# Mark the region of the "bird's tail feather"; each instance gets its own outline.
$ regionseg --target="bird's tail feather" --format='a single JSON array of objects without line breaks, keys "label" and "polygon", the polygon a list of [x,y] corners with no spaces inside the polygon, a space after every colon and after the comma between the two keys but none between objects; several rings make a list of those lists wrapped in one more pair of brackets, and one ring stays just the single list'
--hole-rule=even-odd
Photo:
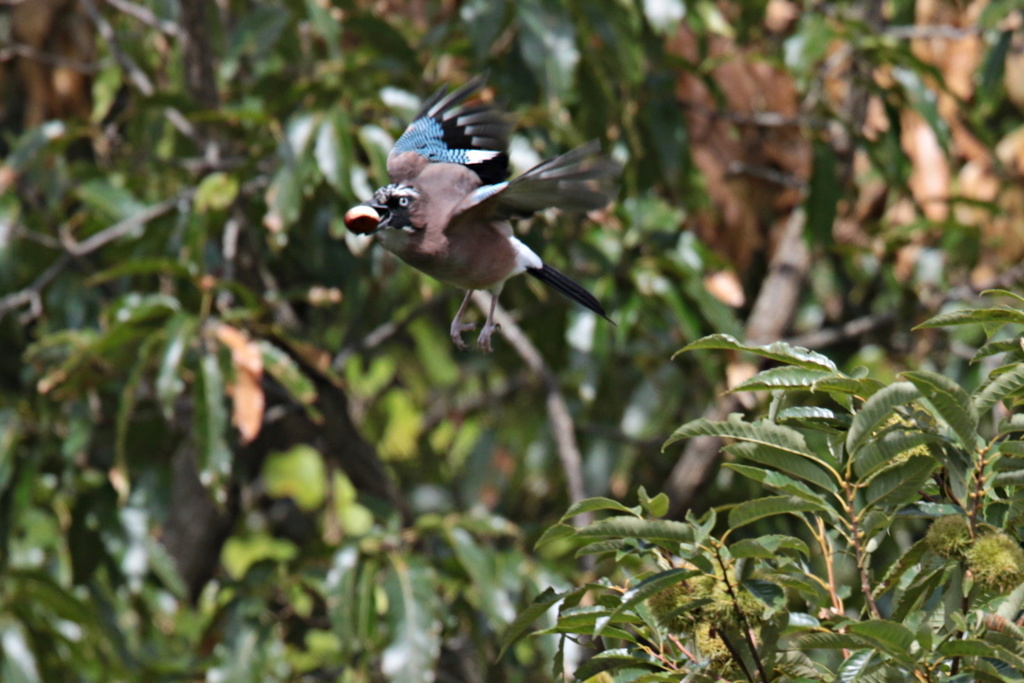
[{"label": "bird's tail feather", "polygon": [[550,265],[545,264],[540,268],[527,268],[526,272],[570,299],[580,304],[614,324],[608,316],[601,304],[590,292]]}]

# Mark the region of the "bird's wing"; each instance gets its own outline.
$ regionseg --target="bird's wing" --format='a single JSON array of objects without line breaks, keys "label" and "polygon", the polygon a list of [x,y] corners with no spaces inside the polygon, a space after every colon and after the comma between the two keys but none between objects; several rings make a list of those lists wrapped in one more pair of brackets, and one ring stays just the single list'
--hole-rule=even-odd
[{"label": "bird's wing", "polygon": [[393,182],[409,181],[422,169],[425,163],[451,163],[463,165],[475,172],[483,183],[498,183],[508,177],[508,158],[507,154],[509,123],[501,113],[487,105],[461,106],[464,100],[483,86],[486,77],[479,76],[450,93],[447,87],[440,88],[425,102],[421,111],[396,142],[388,157],[387,168]]},{"label": "bird's wing", "polygon": [[593,140],[580,147],[557,157],[544,161],[511,181],[482,185],[467,196],[456,210],[456,215],[471,210],[483,213],[491,211],[499,218],[525,217],[545,208],[553,207],[573,211],[589,211],[604,207],[610,200],[620,168],[614,161],[596,155],[599,150],[599,142]]}]

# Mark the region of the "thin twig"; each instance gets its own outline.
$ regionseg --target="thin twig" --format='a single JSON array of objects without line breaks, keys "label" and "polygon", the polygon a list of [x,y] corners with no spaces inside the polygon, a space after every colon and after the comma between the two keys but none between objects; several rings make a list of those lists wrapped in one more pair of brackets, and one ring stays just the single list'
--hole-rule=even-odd
[{"label": "thin twig", "polygon": [[[556,377],[547,365],[539,351],[505,309],[499,305],[494,310],[494,320],[498,323],[505,338],[532,371],[541,378],[545,386],[547,411],[559,456],[566,478],[569,497],[572,503],[578,502],[586,497],[582,472],[582,456],[576,440],[575,426],[567,404],[560,390]],[[474,303],[483,311],[489,310],[492,295],[483,291],[475,291],[472,296]],[[586,513],[575,517],[577,525],[584,526],[592,521],[592,514]]]},{"label": "thin twig", "polygon": [[106,3],[124,14],[130,16],[145,25],[171,36],[178,37],[182,34],[182,28],[172,21],[160,18],[147,7],[125,0],[105,0]]},{"label": "thin twig", "polygon": [[31,284],[21,290],[0,298],[0,320],[13,310],[27,305],[29,309],[20,321],[24,324],[39,316],[42,312],[41,292],[77,258],[87,255],[120,238],[138,230],[152,220],[167,213],[184,201],[188,201],[194,192],[190,189],[183,192],[177,196],[154,205],[80,242],[76,242],[68,235],[62,242],[65,251]]},{"label": "thin twig", "polygon": [[87,63],[42,51],[30,45],[19,43],[14,43],[0,50],[0,62],[10,61],[18,57],[33,60],[51,66],[69,69],[87,75],[94,75],[100,72],[101,67],[99,62]]},{"label": "thin twig", "polygon": [[80,242],[71,241],[65,245],[66,250],[73,256],[79,257],[93,252],[109,243],[135,232],[149,222],[171,211],[181,203],[190,199],[193,193],[191,189],[183,192],[176,196],[153,205]]},{"label": "thin twig", "polygon": [[29,306],[29,311],[18,321],[22,324],[26,324],[41,314],[41,293],[73,260],[70,254],[64,253],[41,274],[35,280],[32,284],[18,291],[0,298],[0,321],[4,318],[8,313],[23,306]]},{"label": "thin twig", "polygon": [[790,345],[813,349],[819,349],[857,338],[879,329],[893,324],[896,319],[896,315],[893,311],[859,317],[832,328],[825,328],[792,337],[786,340]]},{"label": "thin twig", "polygon": [[111,53],[137,89],[145,96],[152,96],[155,92],[155,87],[147,74],[143,71],[129,54],[121,48],[112,25],[98,10],[93,0],[81,0],[82,5],[93,22],[101,36],[107,43]]}]

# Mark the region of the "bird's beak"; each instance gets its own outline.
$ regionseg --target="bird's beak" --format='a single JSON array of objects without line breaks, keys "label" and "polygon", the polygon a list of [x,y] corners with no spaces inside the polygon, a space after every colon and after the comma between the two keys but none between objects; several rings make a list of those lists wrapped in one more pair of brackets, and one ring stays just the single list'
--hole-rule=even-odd
[{"label": "bird's beak", "polygon": [[378,204],[360,204],[348,210],[344,216],[344,222],[347,229],[352,232],[358,234],[370,234],[378,230],[381,226],[382,220],[386,207]]}]

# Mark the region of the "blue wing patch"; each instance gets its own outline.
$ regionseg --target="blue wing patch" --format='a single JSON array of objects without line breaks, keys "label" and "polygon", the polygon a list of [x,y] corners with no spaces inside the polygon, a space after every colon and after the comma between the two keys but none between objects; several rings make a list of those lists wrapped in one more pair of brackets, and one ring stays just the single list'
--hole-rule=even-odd
[{"label": "blue wing patch", "polygon": [[433,162],[461,164],[473,170],[484,184],[499,183],[509,176],[507,152],[509,125],[500,112],[486,105],[461,106],[462,102],[484,84],[484,77],[478,77],[451,93],[445,88],[441,88],[425,102],[423,108],[396,143],[389,156],[389,162],[401,153],[414,152]]},{"label": "blue wing patch", "polygon": [[495,196],[503,191],[509,186],[509,182],[502,182],[497,184],[485,185],[478,188],[470,195],[469,205],[474,206]]}]

